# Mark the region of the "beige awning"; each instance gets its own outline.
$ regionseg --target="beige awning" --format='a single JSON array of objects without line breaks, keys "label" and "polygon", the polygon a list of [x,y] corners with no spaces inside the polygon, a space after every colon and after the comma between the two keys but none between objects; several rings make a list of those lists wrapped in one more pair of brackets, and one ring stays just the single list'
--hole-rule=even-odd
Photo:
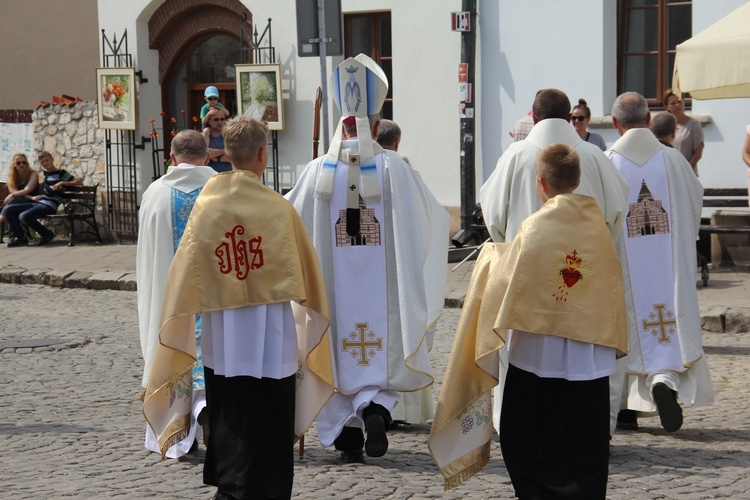
[{"label": "beige awning", "polygon": [[750,1],[703,31],[681,44],[677,45],[672,89],[679,96],[685,92],[689,92],[691,97],[697,99],[710,99],[750,97]]}]

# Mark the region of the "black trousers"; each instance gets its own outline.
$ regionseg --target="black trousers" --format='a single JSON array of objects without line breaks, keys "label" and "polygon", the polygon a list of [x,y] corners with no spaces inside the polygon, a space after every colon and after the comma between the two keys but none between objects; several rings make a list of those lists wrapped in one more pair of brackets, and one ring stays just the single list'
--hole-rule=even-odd
[{"label": "black trousers", "polygon": [[555,378],[543,378],[510,365],[507,374],[501,412],[500,441],[503,457],[517,496],[521,499],[602,499],[606,497],[609,451],[609,377],[586,381],[571,381]]},{"label": "black trousers", "polygon": [[236,499],[287,499],[291,497],[293,482],[295,395],[295,375],[280,380],[267,378],[259,379],[247,376],[227,377],[215,374],[211,368],[205,367],[206,399],[210,430],[204,469],[204,483],[218,487],[219,491]]}]

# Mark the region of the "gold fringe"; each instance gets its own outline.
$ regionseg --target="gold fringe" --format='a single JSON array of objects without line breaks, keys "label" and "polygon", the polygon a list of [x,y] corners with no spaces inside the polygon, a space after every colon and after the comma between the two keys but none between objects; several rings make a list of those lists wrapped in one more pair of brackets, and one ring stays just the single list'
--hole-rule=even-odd
[{"label": "gold fringe", "polygon": [[452,488],[456,487],[477,474],[488,464],[490,456],[483,456],[480,460],[464,469],[460,472],[446,479],[444,483],[444,491],[447,491]]},{"label": "gold fringe", "polygon": [[166,453],[168,449],[188,437],[190,430],[190,415],[187,415],[184,417],[185,421],[180,428],[166,439],[160,450],[161,452],[161,459],[162,461],[166,459]]}]

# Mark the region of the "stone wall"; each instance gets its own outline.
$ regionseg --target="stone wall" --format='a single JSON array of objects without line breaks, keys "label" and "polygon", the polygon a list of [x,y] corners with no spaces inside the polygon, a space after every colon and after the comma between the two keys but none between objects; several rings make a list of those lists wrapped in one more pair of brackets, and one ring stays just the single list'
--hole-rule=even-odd
[{"label": "stone wall", "polygon": [[88,185],[99,183],[101,190],[105,185],[105,164],[104,131],[98,128],[96,103],[91,101],[75,102],[72,106],[64,105],[51,105],[36,109],[32,115],[34,135],[34,149],[37,156],[42,150],[50,151],[55,161],[55,165],[69,171]]}]

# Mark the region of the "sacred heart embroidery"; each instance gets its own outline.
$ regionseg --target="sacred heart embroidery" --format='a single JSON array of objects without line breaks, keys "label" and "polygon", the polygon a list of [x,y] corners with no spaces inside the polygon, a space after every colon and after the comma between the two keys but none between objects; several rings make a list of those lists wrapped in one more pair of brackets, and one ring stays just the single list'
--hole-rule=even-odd
[{"label": "sacred heart embroidery", "polygon": [[563,269],[560,271],[564,281],[565,285],[569,288],[573,287],[582,277],[581,273],[577,269],[573,269],[567,268],[569,269]]},{"label": "sacred heart embroidery", "polygon": [[583,260],[574,248],[572,253],[566,255],[565,262],[565,267],[559,270],[559,275],[562,276],[563,283],[559,285],[553,295],[557,301],[561,301],[566,302],[569,294],[569,290],[579,282],[579,281],[584,279],[583,275],[578,268],[582,265]]}]

